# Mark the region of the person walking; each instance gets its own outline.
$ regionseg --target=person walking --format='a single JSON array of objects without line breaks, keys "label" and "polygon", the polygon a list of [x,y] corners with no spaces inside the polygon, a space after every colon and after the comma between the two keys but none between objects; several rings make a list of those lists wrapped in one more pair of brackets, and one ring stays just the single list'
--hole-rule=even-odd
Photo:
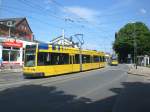
[{"label": "person walking", "polygon": [[2,57],[1,59],[0,57],[0,71],[2,71],[3,63],[2,64],[3,60]]}]

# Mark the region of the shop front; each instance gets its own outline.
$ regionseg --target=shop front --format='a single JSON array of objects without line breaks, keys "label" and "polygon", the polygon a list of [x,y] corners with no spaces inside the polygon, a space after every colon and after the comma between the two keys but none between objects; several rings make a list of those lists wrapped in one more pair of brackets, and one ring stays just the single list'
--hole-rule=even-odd
[{"label": "shop front", "polygon": [[14,67],[19,67],[23,66],[24,61],[22,60],[24,60],[25,46],[28,45],[32,45],[37,43],[33,42],[27,41],[11,38],[1,38],[0,36],[0,66],[3,65],[4,67],[8,67],[8,68],[12,67],[16,68]]},{"label": "shop front", "polygon": [[22,66],[23,60],[23,43],[21,41],[13,39],[6,39],[2,41],[0,47],[0,59],[2,63],[2,64],[6,66],[7,65],[17,65],[15,64],[20,65]]}]

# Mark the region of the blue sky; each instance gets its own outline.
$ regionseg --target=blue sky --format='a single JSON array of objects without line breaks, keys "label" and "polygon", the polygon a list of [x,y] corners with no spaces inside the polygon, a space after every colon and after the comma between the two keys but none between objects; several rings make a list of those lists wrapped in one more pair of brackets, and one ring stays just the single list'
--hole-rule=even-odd
[{"label": "blue sky", "polygon": [[131,22],[140,21],[145,23],[150,28],[150,15],[149,0],[0,0],[0,18],[19,17],[26,17],[35,36],[37,40],[45,41],[49,41],[56,37],[60,36],[62,32],[62,29],[65,29],[65,35],[68,37],[75,34],[79,33],[83,33],[85,42],[84,48],[90,49],[94,49],[108,52],[112,52],[112,44],[114,40],[114,36],[117,31],[127,23]]}]

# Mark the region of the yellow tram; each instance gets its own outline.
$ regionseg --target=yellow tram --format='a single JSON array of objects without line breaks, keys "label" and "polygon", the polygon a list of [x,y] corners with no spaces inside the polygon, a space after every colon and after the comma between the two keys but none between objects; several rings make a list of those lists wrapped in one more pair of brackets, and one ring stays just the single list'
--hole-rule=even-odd
[{"label": "yellow tram", "polygon": [[116,66],[120,63],[118,63],[118,59],[117,55],[113,54],[111,57],[110,61],[110,65],[112,66]]},{"label": "yellow tram", "polygon": [[[60,46],[56,46],[43,43],[38,43],[40,44],[32,45],[27,45],[25,51],[25,58],[24,62],[23,75],[26,77],[40,77],[44,76],[44,77],[62,74],[76,72],[88,70],[105,67],[105,55],[103,52],[99,52],[91,50],[84,50],[80,51],[79,49],[75,48],[66,47]],[[80,60],[82,60],[82,63],[81,62]],[[82,59],[81,58],[82,55]]]}]

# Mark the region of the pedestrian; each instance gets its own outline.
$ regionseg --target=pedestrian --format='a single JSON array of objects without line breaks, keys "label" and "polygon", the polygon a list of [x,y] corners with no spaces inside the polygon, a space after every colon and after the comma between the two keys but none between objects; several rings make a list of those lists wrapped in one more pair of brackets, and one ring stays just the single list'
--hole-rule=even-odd
[{"label": "pedestrian", "polygon": [[0,70],[2,70],[2,64],[3,60],[4,59],[0,58]]},{"label": "pedestrian", "polygon": [[144,66],[144,59],[142,59],[141,65]]}]

